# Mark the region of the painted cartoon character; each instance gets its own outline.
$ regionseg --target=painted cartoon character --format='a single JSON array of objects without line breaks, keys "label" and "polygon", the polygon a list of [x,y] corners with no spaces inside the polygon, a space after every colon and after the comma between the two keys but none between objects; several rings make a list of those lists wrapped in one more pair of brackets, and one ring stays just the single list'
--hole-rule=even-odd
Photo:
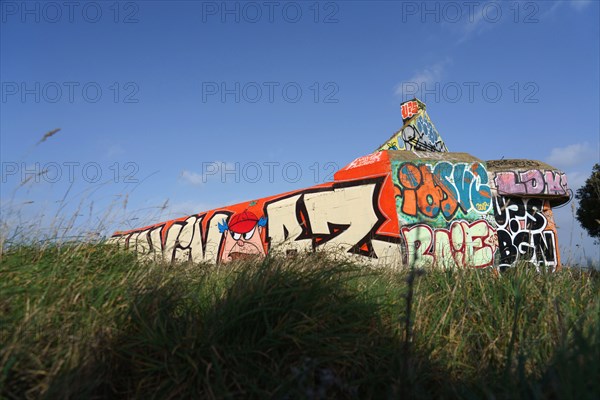
[{"label": "painted cartoon character", "polygon": [[252,211],[247,210],[235,214],[218,224],[219,231],[222,233],[230,232],[225,237],[223,247],[223,251],[220,260],[222,262],[227,262],[257,256],[264,257],[265,253],[261,237],[263,227],[266,226],[267,220],[266,216],[259,219]]}]

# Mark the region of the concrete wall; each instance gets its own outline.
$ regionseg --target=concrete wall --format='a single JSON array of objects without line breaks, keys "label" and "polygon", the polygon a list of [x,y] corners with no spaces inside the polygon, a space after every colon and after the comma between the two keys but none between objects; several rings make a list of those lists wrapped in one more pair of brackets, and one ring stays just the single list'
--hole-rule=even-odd
[{"label": "concrete wall", "polygon": [[300,190],[238,204],[126,232],[116,232],[111,240],[137,252],[144,257],[163,257],[167,260],[178,261],[191,261],[226,262],[246,257],[261,257],[270,252],[291,255],[306,251],[332,251],[340,256],[380,263],[400,263],[402,255],[397,218],[395,212],[394,189],[389,169],[381,168],[390,163],[381,163],[374,165],[382,170],[371,176],[363,176],[359,167],[357,171],[345,171],[352,177]]},{"label": "concrete wall", "polygon": [[183,261],[223,263],[246,257],[263,257],[270,252],[288,255],[309,251],[328,251],[337,255],[374,264],[485,268],[490,267],[508,267],[518,261],[526,261],[556,269],[560,264],[556,228],[552,214],[552,206],[568,201],[568,187],[563,173],[536,161],[521,160],[525,166],[516,166],[516,160],[492,161],[492,168],[485,162],[465,153],[436,153],[412,151],[381,151],[357,159],[336,173],[333,182],[274,196],[229,206],[134,230],[115,233],[112,240],[139,253],[142,257],[161,258],[171,261]]},{"label": "concrete wall", "polygon": [[445,153],[441,159],[437,153],[434,158],[427,154],[422,157],[415,157],[411,153],[395,155],[391,165],[396,191],[395,198],[401,235],[406,253],[407,263],[422,266],[438,265],[447,267],[468,266],[479,268],[493,266],[498,248],[494,217],[492,211],[492,190],[489,183],[488,172],[484,163],[468,154]]},{"label": "concrete wall", "polygon": [[433,152],[447,152],[448,150],[438,131],[427,113],[425,104],[416,98],[405,102],[401,104],[401,110],[404,126],[382,145],[376,151],[387,150],[415,150]]},{"label": "concrete wall", "polygon": [[546,164],[532,160],[496,160],[485,162],[466,153],[450,153],[427,113],[425,105],[417,98],[400,104],[404,126],[373,153],[356,159],[334,175],[334,181],[304,189],[229,206],[125,232],[116,232],[110,240],[147,258],[181,261],[223,263],[248,257],[263,257],[269,252],[289,256],[303,252],[326,251],[338,256],[381,265],[408,265],[451,268],[465,267],[505,269],[520,261],[555,269],[560,267],[560,256],[552,208],[568,202],[570,195],[565,174]]},{"label": "concrete wall", "polygon": [[494,194],[493,208],[500,250],[498,265],[502,268],[508,267],[518,260],[529,261],[537,265],[545,265],[551,268],[560,267],[560,254],[558,244],[558,237],[552,211],[552,208],[567,203],[570,198],[570,192],[565,174],[549,165],[535,160],[497,160],[488,162],[489,176]]}]

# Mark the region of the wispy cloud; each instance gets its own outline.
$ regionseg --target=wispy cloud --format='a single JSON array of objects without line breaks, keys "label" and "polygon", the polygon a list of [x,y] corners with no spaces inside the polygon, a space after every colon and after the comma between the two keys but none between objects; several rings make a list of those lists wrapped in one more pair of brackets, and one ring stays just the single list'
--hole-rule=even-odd
[{"label": "wispy cloud", "polygon": [[462,25],[460,33],[460,37],[456,44],[460,44],[470,39],[473,35],[478,34],[489,29],[498,24],[489,22],[484,19],[484,12],[478,12],[473,14],[473,20],[468,20]]},{"label": "wispy cloud", "polygon": [[575,191],[579,188],[584,185],[590,174],[585,172],[577,171],[567,171],[567,175],[568,183],[569,187],[574,191]]},{"label": "wispy cloud", "polygon": [[[543,20],[547,17],[553,14],[564,5],[569,6],[577,11],[582,11],[592,4],[592,0],[575,0],[559,1],[537,2],[532,4],[524,3],[504,3],[494,0],[490,0],[482,4],[478,4],[470,18],[464,18],[458,26],[458,34],[459,38],[456,43],[458,45],[470,39],[474,36],[490,30],[500,25],[504,22],[514,22],[514,11],[522,8],[522,19],[526,15],[529,22]],[[446,26],[450,27],[454,24],[447,21]],[[539,8],[546,9],[541,13],[539,13]],[[534,6],[537,8],[530,8]]]},{"label": "wispy cloud", "polygon": [[572,167],[586,162],[593,158],[596,152],[593,146],[586,142],[568,145],[564,147],[553,148],[550,154],[547,158],[547,162],[558,167]]},{"label": "wispy cloud", "polygon": [[183,216],[193,215],[213,209],[217,206],[216,205],[207,203],[188,201],[181,202],[177,202],[172,204],[169,204],[166,210],[166,218],[179,218]]},{"label": "wispy cloud", "polygon": [[553,15],[556,11],[564,5],[567,5],[579,12],[583,10],[593,3],[591,0],[571,0],[567,1],[559,1],[547,2],[553,5],[541,14],[539,19],[543,20],[548,17]]},{"label": "wispy cloud", "polygon": [[395,92],[398,95],[402,95],[405,91],[408,83],[413,87],[420,88],[423,86],[427,87],[432,85],[436,82],[439,82],[444,74],[445,70],[453,61],[447,56],[445,59],[429,66],[428,66],[417,72],[410,78],[397,85]]},{"label": "wispy cloud", "polygon": [[205,183],[205,178],[203,174],[201,174],[191,171],[185,170],[184,169],[180,175],[180,179],[183,181],[192,185],[199,185],[203,183]]},{"label": "wispy cloud", "polygon": [[572,7],[579,11],[580,10],[582,10],[591,4],[592,4],[592,1],[590,0],[572,0],[568,2]]},{"label": "wispy cloud", "polygon": [[560,1],[556,1],[554,2],[553,2],[551,7],[545,12],[541,15],[541,17],[542,19],[548,16],[553,14],[556,10],[564,4],[564,2]]},{"label": "wispy cloud", "polygon": [[225,179],[229,174],[229,179],[231,179],[231,174],[236,174],[240,167],[234,163],[228,162],[214,161],[212,162],[206,162],[202,163],[202,169],[199,173],[194,171],[186,170],[182,171],[179,177],[182,182],[196,186],[201,185],[208,182],[209,179]]},{"label": "wispy cloud", "polygon": [[106,152],[106,157],[109,158],[114,158],[119,156],[125,154],[125,150],[121,145],[117,144],[113,144],[108,147],[108,148]]}]

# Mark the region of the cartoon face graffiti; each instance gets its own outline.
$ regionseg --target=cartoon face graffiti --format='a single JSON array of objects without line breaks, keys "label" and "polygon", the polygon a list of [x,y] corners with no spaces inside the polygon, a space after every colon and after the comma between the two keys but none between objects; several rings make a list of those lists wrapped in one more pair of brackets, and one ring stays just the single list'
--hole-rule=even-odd
[{"label": "cartoon face graffiti", "polygon": [[228,219],[218,224],[220,233],[225,233],[225,237],[223,247],[223,251],[219,261],[225,262],[258,256],[264,257],[265,253],[261,237],[262,230],[268,220],[264,217],[259,219],[253,212],[247,210],[242,212],[234,214]]}]

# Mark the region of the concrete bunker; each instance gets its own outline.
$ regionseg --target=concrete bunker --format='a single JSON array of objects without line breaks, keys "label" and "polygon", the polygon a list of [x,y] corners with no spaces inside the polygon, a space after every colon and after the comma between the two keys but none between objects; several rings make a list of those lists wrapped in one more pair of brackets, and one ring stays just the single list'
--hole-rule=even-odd
[{"label": "concrete bunker", "polygon": [[425,104],[416,99],[401,103],[403,126],[374,152],[356,159],[334,174],[333,181],[303,189],[232,205],[132,230],[115,232],[110,240],[147,258],[159,258],[174,262],[202,262],[223,263],[249,257],[262,257],[270,253],[289,255],[309,251],[327,251],[339,256],[380,265],[409,265],[452,268],[463,267],[505,269],[520,261],[553,270],[561,267],[558,239],[552,208],[570,201],[570,193],[564,172],[536,160],[481,160],[467,153],[450,152],[427,113]]}]

